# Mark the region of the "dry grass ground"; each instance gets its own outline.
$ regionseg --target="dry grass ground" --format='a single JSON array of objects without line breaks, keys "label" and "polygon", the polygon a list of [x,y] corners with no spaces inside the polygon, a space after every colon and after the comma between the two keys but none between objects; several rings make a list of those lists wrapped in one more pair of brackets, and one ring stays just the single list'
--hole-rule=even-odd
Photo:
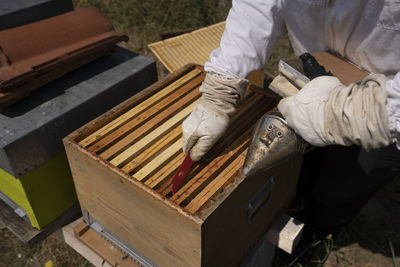
[{"label": "dry grass ground", "polygon": [[[73,0],[75,7],[95,6],[108,15],[116,29],[129,35],[130,41],[123,45],[127,48],[150,57],[155,58],[148,49],[146,45],[159,40],[159,33],[206,26],[224,20],[231,5],[231,0],[150,0],[146,1],[134,0]],[[379,192],[344,231],[335,242],[324,267],[373,267],[400,266],[400,179],[397,179]],[[49,237],[32,249],[26,247],[19,241],[5,228],[0,225],[0,266],[43,266],[50,261],[55,266],[91,266],[88,262],[54,235]],[[280,58],[294,55],[286,35],[279,40],[274,53],[265,68],[266,77],[274,77],[277,73],[277,64]]]},{"label": "dry grass ground", "polygon": [[131,38],[126,47],[137,52],[148,56],[152,56],[147,44],[158,41],[160,33],[188,29],[198,28],[219,22],[224,20],[231,5],[231,1],[225,0],[149,0],[145,1],[139,0],[73,0],[74,4],[76,8],[87,7],[95,7],[106,13],[116,29],[117,30],[126,34]]},{"label": "dry grass ground", "polygon": [[27,247],[20,241],[4,226],[0,224],[0,267],[17,266],[44,266],[48,267],[55,266],[77,266],[82,267],[91,265],[87,260],[82,257],[66,244],[53,234],[39,244],[32,248]]},{"label": "dry grass ground", "polygon": [[338,237],[334,245],[334,249],[330,254],[324,267],[347,267],[354,266],[373,267],[400,266],[400,176],[395,180],[387,185],[378,192],[364,207],[358,215],[353,221]]}]

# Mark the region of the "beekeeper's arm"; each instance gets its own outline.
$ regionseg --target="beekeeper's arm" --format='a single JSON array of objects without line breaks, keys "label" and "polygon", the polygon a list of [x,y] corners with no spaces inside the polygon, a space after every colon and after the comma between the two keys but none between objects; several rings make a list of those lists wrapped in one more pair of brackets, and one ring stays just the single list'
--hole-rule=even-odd
[{"label": "beekeeper's arm", "polygon": [[227,18],[226,25],[219,48],[211,53],[209,60],[204,66],[207,73],[205,80],[200,88],[202,96],[192,113],[183,123],[183,149],[186,154],[190,151],[191,158],[195,161],[200,159],[216,142],[226,129],[232,116],[236,110],[238,102],[242,97],[249,82],[244,78],[252,71],[262,68],[272,51],[276,41],[282,30],[283,22],[281,0],[237,0],[232,2],[232,7]]},{"label": "beekeeper's arm", "polygon": [[324,76],[316,78],[307,84],[298,94],[284,99],[279,103],[278,108],[290,126],[307,141],[313,145],[320,146],[332,144],[349,145],[353,144],[360,145],[366,150],[387,146],[392,143],[396,143],[400,151],[400,71],[392,80],[384,76],[375,74],[367,76],[360,84],[352,84],[346,87],[335,77]]}]

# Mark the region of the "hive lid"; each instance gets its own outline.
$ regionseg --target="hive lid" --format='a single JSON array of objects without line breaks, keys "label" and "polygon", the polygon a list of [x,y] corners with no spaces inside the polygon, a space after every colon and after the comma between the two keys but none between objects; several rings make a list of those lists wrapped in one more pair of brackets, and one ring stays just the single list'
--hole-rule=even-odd
[{"label": "hive lid", "polygon": [[188,33],[162,41],[154,43],[148,45],[150,49],[166,68],[171,72],[173,72],[189,63],[195,63],[200,65],[204,65],[212,51],[219,47],[220,41],[225,28],[225,22],[222,22]]}]

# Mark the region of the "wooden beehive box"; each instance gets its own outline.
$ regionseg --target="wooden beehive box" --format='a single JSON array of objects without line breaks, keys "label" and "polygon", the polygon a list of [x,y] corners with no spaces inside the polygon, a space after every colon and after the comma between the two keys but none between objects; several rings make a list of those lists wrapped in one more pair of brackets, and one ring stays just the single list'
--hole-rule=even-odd
[{"label": "wooden beehive box", "polygon": [[243,177],[240,173],[252,133],[252,128],[258,118],[275,105],[272,100],[251,92],[247,93],[227,132],[213,148],[204,161],[195,164],[178,192],[172,196],[171,179],[184,157],[181,148],[181,123],[189,115],[200,96],[198,88],[206,75],[200,66],[188,65],[170,75],[165,79],[151,86],[65,138],[64,142],[81,208],[120,238],[160,266],[235,266],[243,259],[258,240],[268,229],[275,217],[294,197],[298,174],[302,159],[301,155],[253,177]]}]

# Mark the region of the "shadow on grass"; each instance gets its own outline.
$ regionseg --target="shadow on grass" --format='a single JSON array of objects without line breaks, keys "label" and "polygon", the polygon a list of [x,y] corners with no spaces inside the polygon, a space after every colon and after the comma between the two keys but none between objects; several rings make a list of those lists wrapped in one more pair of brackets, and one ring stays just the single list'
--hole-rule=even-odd
[{"label": "shadow on grass", "polygon": [[356,243],[361,247],[374,253],[383,255],[392,259],[393,253],[397,258],[400,257],[400,174],[393,181],[385,186],[371,198],[368,202],[354,219],[351,224],[342,231],[338,237],[335,244],[339,247],[344,247]]}]

